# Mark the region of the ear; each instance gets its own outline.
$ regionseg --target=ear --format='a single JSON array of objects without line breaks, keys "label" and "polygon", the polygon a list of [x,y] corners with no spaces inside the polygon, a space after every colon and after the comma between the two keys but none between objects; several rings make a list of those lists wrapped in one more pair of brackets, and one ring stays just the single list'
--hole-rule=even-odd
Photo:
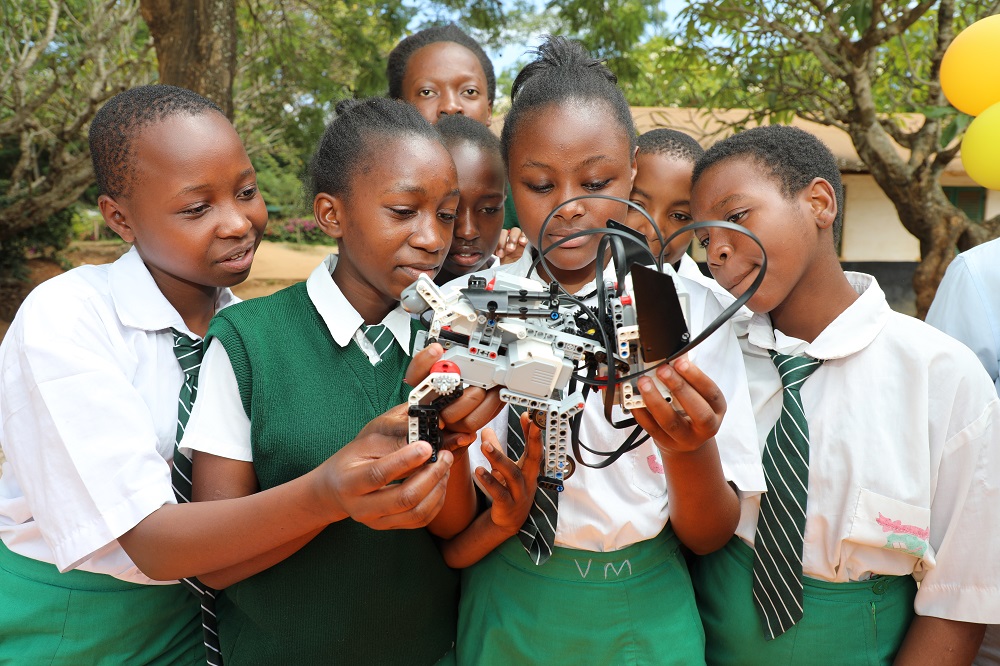
[{"label": "ear", "polygon": [[127,243],[133,243],[135,239],[135,234],[127,211],[119,202],[105,194],[101,194],[98,200],[98,207],[107,225]]},{"label": "ear", "polygon": [[809,206],[819,228],[823,229],[832,228],[837,215],[837,201],[833,186],[827,180],[817,177],[806,188]]},{"label": "ear", "polygon": [[341,216],[344,206],[343,198],[321,192],[314,198],[314,218],[318,225],[324,233],[332,238],[338,239],[343,236],[343,227],[341,221]]},{"label": "ear", "polygon": [[493,114],[493,101],[490,101],[488,105],[488,115],[485,122],[485,126],[491,127]]},{"label": "ear", "polygon": [[631,157],[631,162],[630,167],[631,171],[630,184],[630,190],[634,182],[634,180],[637,174],[637,155],[639,149],[637,145],[633,150]]}]

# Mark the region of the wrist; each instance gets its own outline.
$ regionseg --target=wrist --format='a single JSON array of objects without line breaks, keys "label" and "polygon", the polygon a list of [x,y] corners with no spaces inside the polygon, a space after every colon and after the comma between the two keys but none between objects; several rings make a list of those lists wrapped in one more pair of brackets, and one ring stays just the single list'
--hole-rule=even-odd
[{"label": "wrist", "polygon": [[309,482],[309,493],[306,499],[306,506],[312,509],[319,519],[325,524],[337,522],[348,518],[349,514],[342,504],[335,479],[332,475],[321,473],[326,465],[323,465],[302,477]]},{"label": "wrist", "polygon": [[[683,460],[693,462],[703,457],[706,453],[715,450],[715,438],[713,436],[692,447],[682,448],[675,448],[662,443],[654,439],[654,444],[661,453],[661,457],[665,460]],[[705,446],[711,443],[711,446]]]}]

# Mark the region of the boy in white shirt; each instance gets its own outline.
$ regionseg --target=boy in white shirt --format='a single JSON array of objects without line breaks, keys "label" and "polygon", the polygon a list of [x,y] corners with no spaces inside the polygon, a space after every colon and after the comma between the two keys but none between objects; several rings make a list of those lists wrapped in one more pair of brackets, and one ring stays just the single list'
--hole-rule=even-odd
[{"label": "boy in white shirt", "polygon": [[[694,578],[705,629],[709,663],[770,664],[837,663],[969,664],[983,635],[983,624],[1000,621],[1000,548],[993,529],[1000,521],[996,482],[1000,475],[1000,404],[990,381],[969,350],[917,320],[892,312],[873,277],[841,271],[834,246],[842,221],[843,191],[834,157],[815,137],[791,127],[769,126],[749,130],[716,144],[699,160],[693,175],[692,210],[695,220],[721,219],[741,224],[761,238],[767,255],[767,276],[747,305],[755,313],[741,339],[769,489],[763,496],[743,498],[740,525],[730,546],[702,559]],[[760,249],[747,238],[723,229],[697,230],[715,279],[738,297],[759,273]]]}]

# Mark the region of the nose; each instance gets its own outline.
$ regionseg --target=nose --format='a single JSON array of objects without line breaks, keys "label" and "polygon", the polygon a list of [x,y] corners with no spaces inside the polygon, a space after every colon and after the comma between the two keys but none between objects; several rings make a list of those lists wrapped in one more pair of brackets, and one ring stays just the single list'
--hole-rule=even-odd
[{"label": "nose", "polygon": [[478,238],[480,234],[477,226],[474,222],[473,217],[472,210],[467,208],[460,210],[454,226],[454,236],[463,240],[472,241]]},{"label": "nose", "polygon": [[236,206],[231,206],[224,213],[224,219],[221,221],[219,229],[219,236],[225,238],[242,238],[246,236],[253,227],[252,221],[245,211]]},{"label": "nose", "polygon": [[458,95],[452,90],[442,92],[438,109],[438,114],[442,116],[449,115],[462,114],[463,110],[460,104]]},{"label": "nose", "polygon": [[420,217],[410,237],[410,245],[432,254],[438,254],[451,245],[453,231],[451,225],[444,224],[434,216]]},{"label": "nose", "polygon": [[731,235],[727,230],[721,229],[715,229],[709,235],[709,242],[707,248],[707,258],[710,268],[715,267],[721,267],[733,255],[734,249]]},{"label": "nose", "polygon": [[562,199],[569,202],[561,206],[555,216],[564,220],[572,220],[583,216],[586,212],[586,208],[585,204],[587,200],[583,200],[569,201],[569,200],[581,194],[574,192],[565,192]]}]

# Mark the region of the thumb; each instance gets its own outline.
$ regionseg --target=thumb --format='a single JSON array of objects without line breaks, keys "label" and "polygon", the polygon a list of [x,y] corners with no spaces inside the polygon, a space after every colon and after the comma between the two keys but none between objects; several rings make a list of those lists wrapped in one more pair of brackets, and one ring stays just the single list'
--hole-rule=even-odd
[{"label": "thumb", "polygon": [[409,476],[423,465],[430,457],[433,448],[426,442],[416,442],[386,455],[361,461],[350,469],[344,479],[344,485],[352,487],[358,495],[373,492],[384,487],[390,483]]}]

